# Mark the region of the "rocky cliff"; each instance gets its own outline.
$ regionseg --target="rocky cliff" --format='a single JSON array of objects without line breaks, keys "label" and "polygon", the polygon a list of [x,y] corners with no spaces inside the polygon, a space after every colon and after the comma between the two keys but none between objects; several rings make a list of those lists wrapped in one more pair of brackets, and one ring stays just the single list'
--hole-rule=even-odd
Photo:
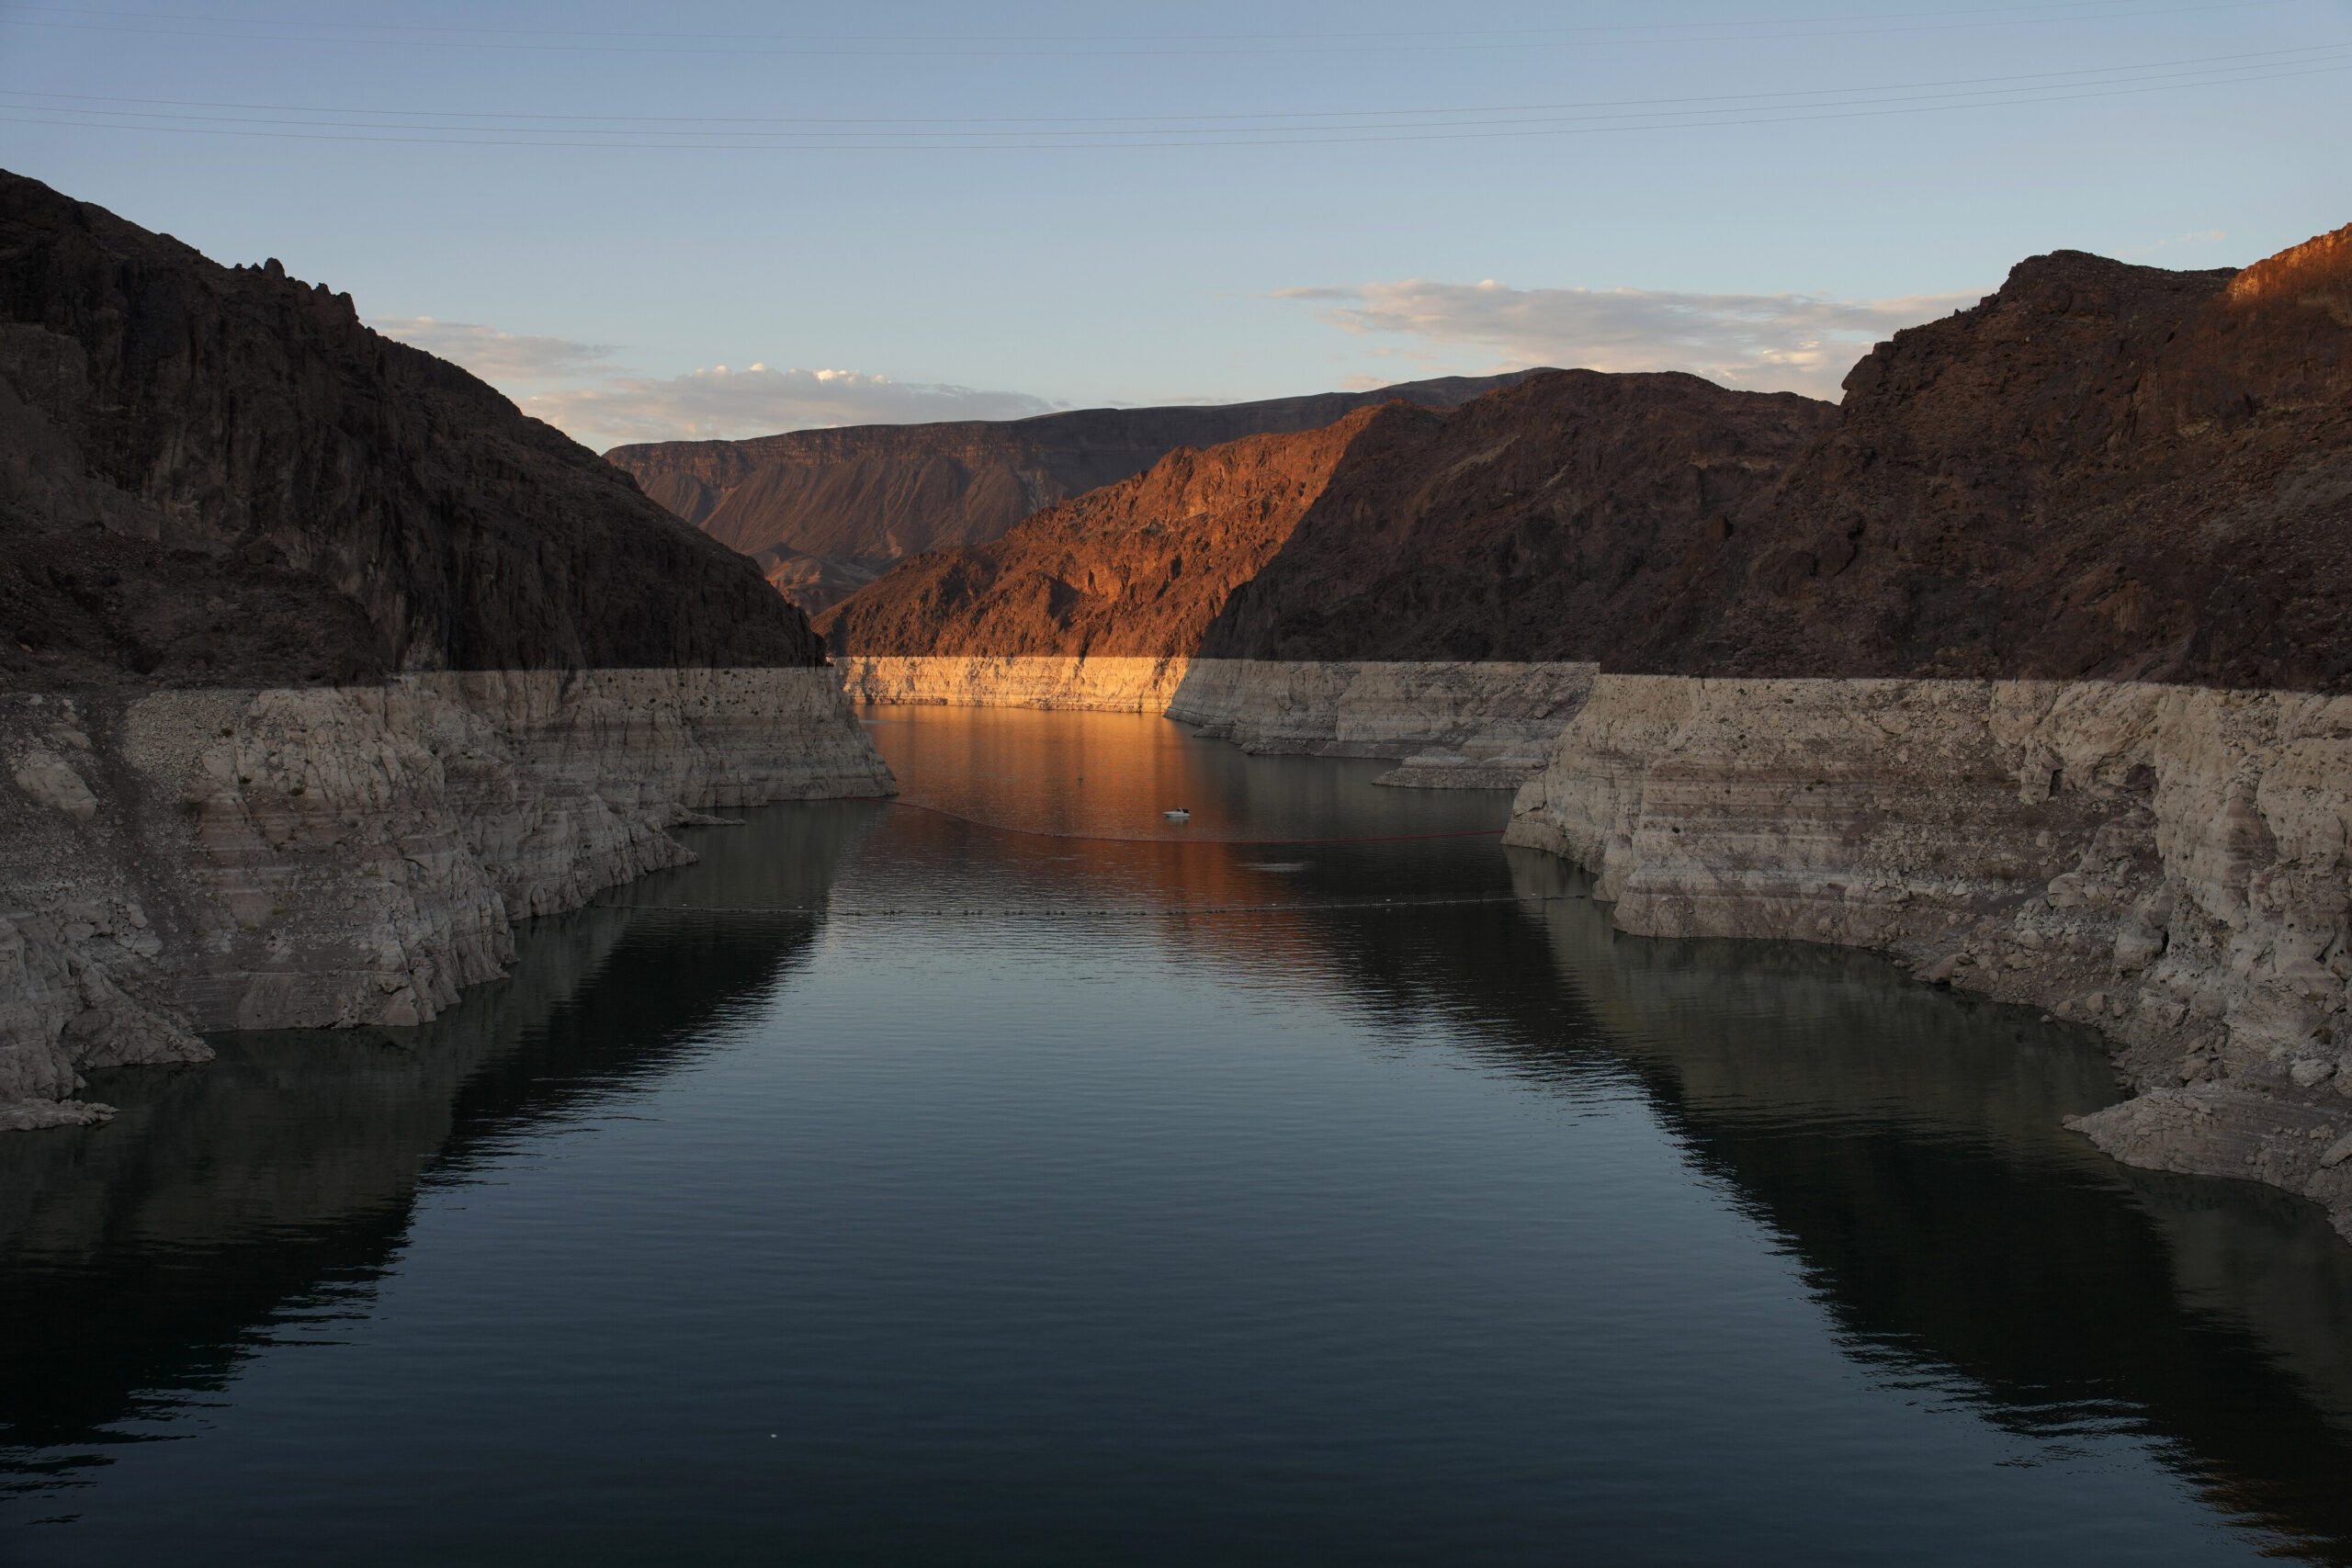
[{"label": "rocky cliff", "polygon": [[1590,868],[1619,927],[1645,935],[1794,938],[1876,947],[1908,958],[1926,978],[2033,1006],[2106,1032],[2139,1097],[2084,1120],[2082,1130],[2130,1164],[2262,1179],[2324,1201],[2352,1236],[2352,697],[2124,682],[1709,679],[1601,675],[1546,768],[1517,798],[1507,840],[1549,850]]},{"label": "rocky cliff", "polygon": [[746,560],[673,519],[616,470],[461,370],[360,326],[349,297],[289,279],[277,263],[232,268],[31,180],[0,172],[0,690],[113,682],[250,683],[353,681],[393,670],[809,665],[821,649]]},{"label": "rocky cliff", "polygon": [[2132,679],[2328,691],[2352,690],[2352,228],[2291,249],[2243,272],[2177,273],[2066,252],[2026,261],[1979,307],[1898,334],[1855,367],[1837,426],[1679,567],[1685,581],[1643,604],[1650,628],[1608,661],[1611,670],[1773,675],[1945,675]]},{"label": "rocky cliff", "polygon": [[[1621,928],[1648,935],[1790,937],[1883,948],[1912,961],[1926,978],[2032,1006],[2104,1032],[2136,1097],[2075,1124],[2117,1158],[2151,1168],[2256,1179],[2320,1201],[2352,1236],[2352,695],[2345,578],[2352,513],[2352,229],[2235,273],[2175,274],[2065,254],[2026,262],[1979,308],[1899,335],[1857,366],[1838,427],[1732,519],[1682,590],[1651,601],[1652,630],[1611,666],[1731,672],[1708,678],[1604,674],[1515,808],[1510,837],[1585,864]],[[1977,672],[2044,680],[1871,679]]]},{"label": "rocky cliff", "polygon": [[613,883],[691,857],[662,830],[703,808],[891,789],[802,615],[770,591],[753,564],[676,521],[620,474],[458,369],[361,328],[349,298],[288,280],[278,265],[232,269],[31,181],[0,174],[0,1128],[93,1121],[107,1111],[71,1100],[85,1067],[205,1058],[204,1030],[424,1022],[507,962],[511,920],[571,908]]},{"label": "rocky cliff", "polygon": [[88,1067],[209,1058],[197,1034],[209,1030],[421,1024],[456,1002],[460,988],[503,975],[515,919],[573,909],[604,888],[694,858],[662,830],[718,810],[792,799],[890,794],[892,779],[845,710],[833,671],[825,669],[433,672],[368,686],[275,689],[179,688],[153,693],[0,697],[0,746],[15,785],[0,795],[0,1128],[87,1122],[106,1111],[69,1100]]},{"label": "rocky cliff", "polygon": [[1426,406],[1451,407],[1536,373],[1529,371],[1483,378],[1444,378],[1355,393],[1329,393],[1239,404],[1075,411],[1010,422],[966,422],[802,431],[743,441],[669,442],[616,447],[605,455],[673,513],[738,550],[775,559],[770,581],[789,598],[814,615],[907,554],[992,541],[1031,513],[1083,492],[1131,478],[1179,447],[1207,447],[1257,434],[1310,431],[1334,423],[1354,410],[1399,398]]}]

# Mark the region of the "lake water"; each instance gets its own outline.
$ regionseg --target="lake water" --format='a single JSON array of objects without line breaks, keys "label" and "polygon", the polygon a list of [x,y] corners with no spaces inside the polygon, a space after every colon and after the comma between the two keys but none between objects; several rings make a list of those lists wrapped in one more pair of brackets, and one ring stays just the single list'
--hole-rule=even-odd
[{"label": "lake water", "polygon": [[1793,945],[1647,942],[1613,933],[1570,869],[1496,841],[1509,796],[1375,788],[1382,763],[1248,757],[1153,717],[900,708],[872,726],[912,803],[782,806],[684,835],[706,858],[526,931],[515,971],[426,1030],[230,1037],[209,1069],[107,1074],[92,1091],[125,1108],[109,1128],[0,1137],[0,1558],[13,1563],[1668,1563],[2352,1562],[2352,1254],[2311,1207],[2264,1189],[2121,1170],[2058,1123],[2118,1094],[2096,1043],[2070,1027],[1913,984],[1870,955]]}]

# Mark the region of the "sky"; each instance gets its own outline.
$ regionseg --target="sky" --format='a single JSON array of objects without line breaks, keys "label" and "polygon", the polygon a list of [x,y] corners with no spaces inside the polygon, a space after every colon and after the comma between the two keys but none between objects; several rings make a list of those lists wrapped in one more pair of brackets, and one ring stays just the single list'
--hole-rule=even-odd
[{"label": "sky", "polygon": [[1973,303],[2023,257],[2066,247],[2180,269],[2242,265],[2352,219],[2352,0],[2096,0],[1962,6],[1952,0],[1649,0],[1641,4],[1265,0],[1186,4],[557,4],[0,3],[0,164],[232,263],[278,257],[295,276],[350,291],[371,325],[465,366],[590,446],[849,423],[1015,417],[1066,407],[1238,400],[1541,365],[1694,371],[1729,386],[1834,397],[1849,367],[1891,332]]}]

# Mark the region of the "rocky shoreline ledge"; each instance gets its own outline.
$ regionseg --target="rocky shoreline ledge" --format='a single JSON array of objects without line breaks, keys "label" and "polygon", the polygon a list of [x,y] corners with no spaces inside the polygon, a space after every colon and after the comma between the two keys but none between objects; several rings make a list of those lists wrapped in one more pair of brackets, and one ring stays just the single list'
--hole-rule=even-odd
[{"label": "rocky shoreline ledge", "polygon": [[1925,979],[2034,1007],[2101,1031],[2135,1097],[2074,1124],[2116,1159],[2145,1168],[2260,1180],[2321,1202],[2352,1239],[2352,930],[2346,927],[2352,866],[2352,697],[2098,682],[1746,680],[1602,675],[1544,771],[1518,795],[1506,841],[1550,851],[1590,870],[1618,927],[1633,934],[1792,939],[1871,947],[1899,955]]},{"label": "rocky shoreline ledge", "polygon": [[1554,743],[1584,702],[1599,666],[1569,662],[1316,660],[1290,661],[1173,657],[975,656],[840,658],[848,698],[867,703],[1159,713],[1253,752],[1393,759],[1401,765],[1378,783],[1416,787],[1516,788],[1546,766]]},{"label": "rocky shoreline ledge", "polygon": [[605,888],[694,858],[662,829],[721,810],[781,800],[893,794],[895,783],[842,700],[836,671],[820,667],[433,672],[397,677],[381,686],[0,696],[0,760],[13,786],[0,793],[0,1130],[89,1123],[112,1112],[72,1098],[89,1067],[209,1060],[200,1033],[216,1030],[413,1025],[431,1021],[469,986],[504,976],[514,920],[576,908]]}]

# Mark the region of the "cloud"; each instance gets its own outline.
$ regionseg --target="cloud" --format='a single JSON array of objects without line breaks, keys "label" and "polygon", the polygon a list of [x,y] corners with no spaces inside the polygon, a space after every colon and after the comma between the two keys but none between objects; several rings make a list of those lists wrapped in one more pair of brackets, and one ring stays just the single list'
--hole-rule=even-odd
[{"label": "cloud", "polygon": [[618,444],[674,439],[729,439],[831,425],[1012,419],[1051,412],[1062,406],[1027,394],[895,379],[888,376],[837,369],[775,369],[761,362],[737,371],[723,365],[665,379],[629,376],[612,346],[507,333],[492,326],[415,317],[378,319],[369,323],[379,331],[465,367],[514,399],[524,411],[600,449]]},{"label": "cloud", "polygon": [[511,333],[482,324],[437,321],[428,316],[408,318],[378,318],[368,323],[384,334],[458,365],[484,379],[503,386],[514,384],[536,385],[616,370],[612,347],[558,338]]},{"label": "cloud", "polygon": [[888,377],[839,369],[775,369],[757,363],[741,371],[721,366],[671,378],[613,378],[593,387],[550,391],[521,400],[523,409],[594,446],[673,439],[732,439],[790,430],[834,425],[1013,419],[1052,412],[1059,406],[1032,395],[932,383],[901,382]]},{"label": "cloud", "polygon": [[[1834,400],[1846,372],[1870,347],[1896,331],[1976,303],[1974,292],[1851,302],[1802,295],[1719,295],[1634,289],[1513,288],[1491,279],[1468,285],[1409,278],[1351,289],[1322,288],[1282,290],[1273,298],[1320,304],[1322,320],[1356,336],[1398,335],[1430,344],[1482,347],[1499,356],[1494,370],[1546,365],[1618,371],[1685,370],[1742,389],[1794,390]],[[1406,351],[1409,359],[1427,360],[1426,348]]]},{"label": "cloud", "polygon": [[2209,244],[2224,241],[2227,236],[2223,231],[2212,230],[2187,233],[2117,252],[2120,256],[2144,255],[2185,245]]}]

